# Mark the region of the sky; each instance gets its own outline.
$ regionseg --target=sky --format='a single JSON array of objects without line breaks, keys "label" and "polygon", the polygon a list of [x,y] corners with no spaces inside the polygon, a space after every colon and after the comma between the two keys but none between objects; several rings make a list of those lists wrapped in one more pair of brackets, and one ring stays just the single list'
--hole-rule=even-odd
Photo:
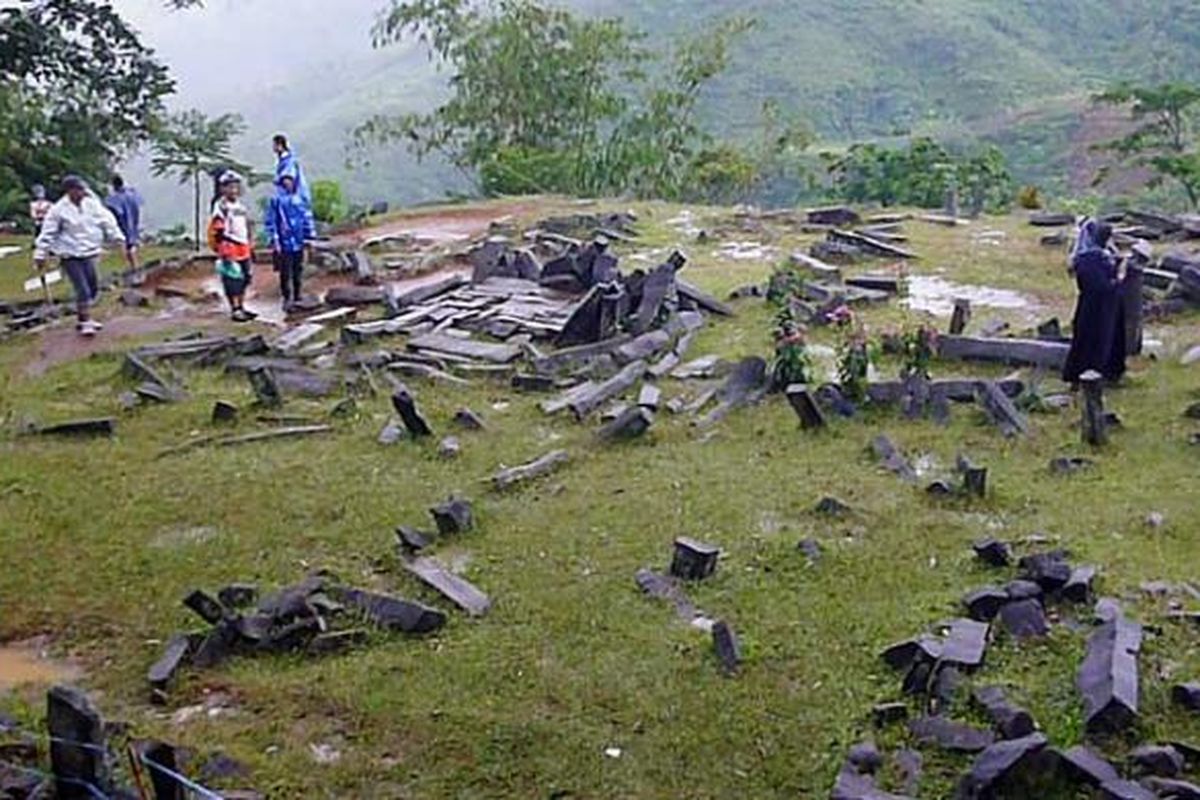
[{"label": "sky", "polygon": [[[245,96],[266,86],[279,85],[296,73],[316,73],[321,63],[377,60],[386,57],[370,49],[370,30],[374,17],[386,0],[206,0],[204,8],[181,11],[167,11],[162,0],[114,0],[113,6],[143,34],[144,41],[158,52],[161,59],[170,67],[179,85],[176,103],[203,108],[222,104],[222,95]],[[232,71],[221,66],[224,61],[236,65]]]}]

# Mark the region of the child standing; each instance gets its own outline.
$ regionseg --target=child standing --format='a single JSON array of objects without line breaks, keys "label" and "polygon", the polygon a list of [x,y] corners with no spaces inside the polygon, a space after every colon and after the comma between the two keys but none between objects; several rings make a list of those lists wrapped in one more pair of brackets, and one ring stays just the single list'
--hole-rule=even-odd
[{"label": "child standing", "polygon": [[225,171],[218,180],[220,197],[214,202],[209,230],[210,245],[218,256],[217,271],[222,280],[224,290],[231,308],[231,319],[236,322],[248,322],[257,316],[244,308],[245,293],[252,279],[252,230],[248,211],[241,201],[241,177],[233,171]]},{"label": "child standing", "polygon": [[315,226],[312,212],[308,202],[298,189],[295,179],[288,174],[279,179],[274,196],[270,199],[265,226],[270,237],[275,268],[279,273],[283,310],[291,313],[295,304],[301,300],[305,245],[315,237]]}]

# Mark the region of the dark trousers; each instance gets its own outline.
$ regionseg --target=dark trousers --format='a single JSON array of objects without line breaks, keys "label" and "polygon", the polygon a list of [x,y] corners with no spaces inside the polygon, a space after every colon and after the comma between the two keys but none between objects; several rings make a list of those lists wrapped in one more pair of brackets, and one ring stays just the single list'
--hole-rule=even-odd
[{"label": "dark trousers", "polygon": [[303,271],[303,251],[292,252],[280,251],[275,254],[275,266],[279,274],[281,294],[285,303],[298,302],[301,298]]},{"label": "dark trousers", "polygon": [[98,256],[88,258],[62,258],[61,265],[72,285],[74,290],[78,317],[82,320],[88,319],[88,310],[98,297],[99,291],[97,268]]}]

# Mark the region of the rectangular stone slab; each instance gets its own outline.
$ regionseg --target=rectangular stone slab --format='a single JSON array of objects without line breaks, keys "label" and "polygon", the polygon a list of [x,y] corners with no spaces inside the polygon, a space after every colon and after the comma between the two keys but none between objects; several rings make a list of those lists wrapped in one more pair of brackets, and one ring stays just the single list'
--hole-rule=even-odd
[{"label": "rectangular stone slab", "polygon": [[472,616],[482,616],[491,608],[491,602],[487,595],[465,579],[451,572],[439,561],[431,557],[421,557],[403,561],[405,568],[410,572]]},{"label": "rectangular stone slab", "polygon": [[909,726],[910,733],[919,741],[926,744],[934,744],[949,751],[971,753],[983,751],[994,743],[994,735],[989,731],[977,728],[942,717],[923,717],[910,721]]},{"label": "rectangular stone slab", "polygon": [[492,483],[497,490],[503,491],[515,485],[533,480],[555,472],[570,460],[568,452],[564,450],[555,450],[529,463],[501,470],[492,476]]},{"label": "rectangular stone slab", "polygon": [[1019,366],[1034,366],[1056,371],[1061,370],[1065,364],[1070,345],[1066,343],[1014,338],[992,338],[946,335],[939,338],[939,357],[948,360],[963,360],[1007,364]]},{"label": "rectangular stone slab", "polygon": [[363,590],[341,587],[332,590],[333,596],[347,606],[362,612],[373,622],[381,627],[413,634],[427,634],[438,630],[445,625],[447,618],[444,612],[417,602],[398,597]]},{"label": "rectangular stone slab", "polygon": [[1077,746],[1063,752],[1058,752],[1061,768],[1076,781],[1092,786],[1098,786],[1104,783],[1121,779],[1119,774],[1113,765],[1101,756],[1085,746]]},{"label": "rectangular stone slab", "polygon": [[152,688],[159,690],[165,690],[176,673],[191,653],[195,643],[192,636],[188,634],[175,634],[167,643],[160,658],[148,669],[147,678]]},{"label": "rectangular stone slab", "polygon": [[981,798],[990,797],[994,788],[1030,758],[1044,750],[1048,743],[1046,737],[1039,733],[1034,733],[1026,737],[994,743],[985,749],[976,759],[967,775],[960,781],[958,798]]},{"label": "rectangular stone slab", "polygon": [[592,414],[607,402],[623,394],[633,387],[646,374],[647,362],[639,360],[629,364],[613,377],[595,386],[590,390],[573,398],[568,405],[577,420],[581,421]]},{"label": "rectangular stone slab", "polygon": [[964,618],[952,621],[949,632],[944,641],[941,658],[944,663],[954,664],[967,669],[977,668],[983,663],[990,626],[986,623]]},{"label": "rectangular stone slab", "polygon": [[1125,729],[1135,721],[1138,715],[1139,685],[1137,658],[1141,646],[1142,630],[1140,624],[1118,617],[1097,627],[1088,640],[1086,655],[1077,672],[1076,686],[1083,699],[1085,726],[1089,732],[1116,732]]},{"label": "rectangular stone slab", "polygon": [[116,420],[112,418],[93,419],[69,421],[40,428],[38,434],[48,436],[77,437],[96,436],[111,436],[115,434],[116,426]]},{"label": "rectangular stone slab", "polygon": [[521,357],[521,349],[515,345],[490,343],[441,334],[426,334],[408,342],[407,347],[411,350],[450,354],[493,363],[507,364]]}]

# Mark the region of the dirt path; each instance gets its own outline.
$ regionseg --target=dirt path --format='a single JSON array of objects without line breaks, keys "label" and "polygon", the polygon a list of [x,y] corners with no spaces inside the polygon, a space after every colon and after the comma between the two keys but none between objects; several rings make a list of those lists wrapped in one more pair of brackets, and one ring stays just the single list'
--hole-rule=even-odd
[{"label": "dirt path", "polygon": [[[154,316],[109,315],[108,308],[101,308],[97,316],[105,325],[104,331],[94,338],[81,337],[76,333],[72,320],[66,319],[38,335],[36,349],[23,371],[26,376],[37,377],[56,365],[103,353],[123,351],[129,338],[168,333],[183,328],[209,328],[228,325],[220,281],[209,264],[197,264],[193,268],[160,276],[141,289],[151,293],[157,288],[167,288],[189,298],[187,303]],[[471,240],[486,234],[492,222],[506,216],[528,213],[539,208],[536,203],[528,201],[501,201],[482,205],[437,208],[401,216],[378,225],[333,238],[332,244],[342,247],[356,247],[374,237],[404,234],[430,246],[443,246]],[[259,316],[258,330],[264,324],[279,328],[286,327],[276,275],[269,265],[257,264],[245,306]],[[304,292],[319,294],[333,286],[352,282],[352,276],[324,273],[307,279]],[[443,269],[401,281],[387,281],[402,291],[431,282],[464,268],[450,265]]]}]

